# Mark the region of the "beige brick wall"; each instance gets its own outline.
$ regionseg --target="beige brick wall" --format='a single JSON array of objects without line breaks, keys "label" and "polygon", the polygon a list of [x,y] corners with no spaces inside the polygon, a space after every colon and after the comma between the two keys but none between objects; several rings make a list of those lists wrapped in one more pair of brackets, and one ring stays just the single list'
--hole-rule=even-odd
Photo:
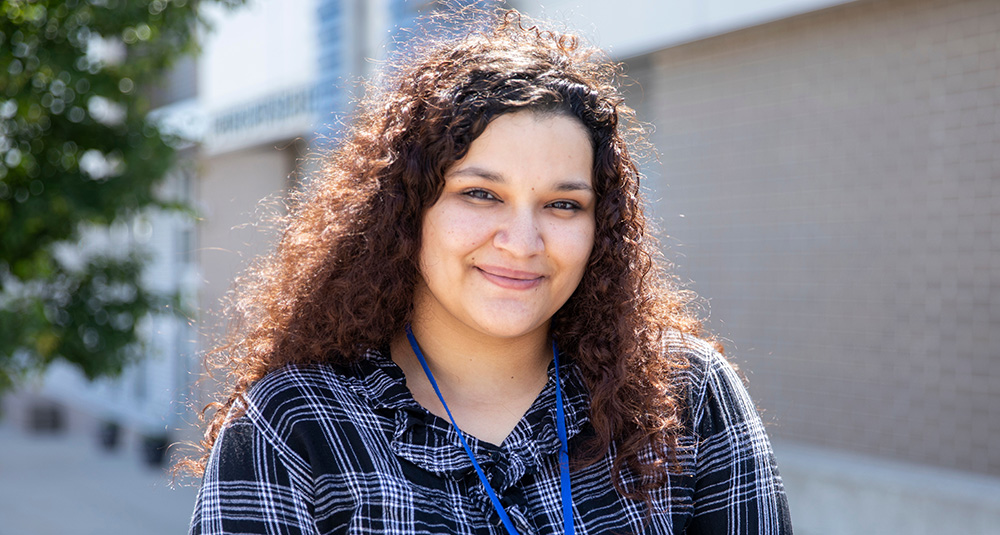
[{"label": "beige brick wall", "polygon": [[1000,42],[1000,0],[864,0],[660,51],[628,61],[636,85],[631,102],[656,129],[652,137],[661,159],[645,166],[654,213],[670,238],[665,242],[681,276],[711,304],[711,327],[726,339],[727,352],[741,365],[773,436],[1000,476]]}]

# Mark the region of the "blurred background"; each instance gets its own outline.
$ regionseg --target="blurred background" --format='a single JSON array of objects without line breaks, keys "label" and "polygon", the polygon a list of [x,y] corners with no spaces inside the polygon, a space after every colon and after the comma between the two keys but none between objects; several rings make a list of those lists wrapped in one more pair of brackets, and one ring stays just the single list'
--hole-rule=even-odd
[{"label": "blurred background", "polygon": [[[678,275],[703,298],[707,321],[745,377],[772,436],[798,534],[899,533],[1000,533],[1000,2],[993,0],[689,0],[592,2],[519,0],[503,4],[574,27],[627,67],[629,103],[647,123],[657,152],[642,163],[649,208]],[[116,81],[123,96],[142,96],[175,156],[155,187],[158,195],[194,209],[143,208],[109,217],[112,228],[79,230],[54,247],[61,266],[96,248],[141,249],[148,258],[139,280],[182,312],[146,314],[134,320],[139,355],[121,359],[121,374],[95,372],[39,342],[2,351],[19,367],[3,388],[0,427],[0,533],[184,533],[193,505],[196,481],[171,489],[165,470],[177,453],[164,445],[199,439],[194,411],[208,401],[214,383],[201,381],[202,355],[219,329],[220,300],[247,261],[267,249],[272,236],[261,229],[262,198],[277,203],[311,173],[308,156],[336,138],[359,90],[358,79],[371,74],[388,52],[404,44],[417,16],[439,7],[435,2],[406,0],[252,0],[203,4],[199,52],[163,66],[165,76],[155,85]],[[34,146],[11,143],[13,125],[0,132],[0,219],[42,194],[34,179],[18,190],[14,171]],[[12,261],[0,264],[0,308],[9,327],[26,313],[15,306],[31,289]],[[14,51],[0,76],[13,76],[31,65],[9,28],[0,45]],[[93,350],[87,324],[101,315],[92,301],[82,317],[64,321]],[[15,121],[18,97],[0,86],[0,119]],[[46,5],[53,17],[60,2],[4,2],[0,19],[28,5]],[[113,151],[89,175],[117,176]],[[184,1],[127,2],[158,13]],[[102,37],[106,41],[143,39],[139,30]],[[15,227],[7,224],[2,247],[13,249]],[[89,1],[97,9],[114,9],[115,0]],[[85,112],[96,117],[103,109],[92,98]]]}]

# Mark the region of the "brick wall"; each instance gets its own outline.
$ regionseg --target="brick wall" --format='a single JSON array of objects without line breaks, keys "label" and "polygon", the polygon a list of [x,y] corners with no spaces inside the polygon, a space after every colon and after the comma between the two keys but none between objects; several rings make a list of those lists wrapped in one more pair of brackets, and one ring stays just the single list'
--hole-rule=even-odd
[{"label": "brick wall", "polygon": [[742,368],[773,436],[1000,476],[1000,38],[1000,1],[863,0],[656,52],[628,61],[633,79],[631,102],[656,129],[652,136],[661,160],[645,166],[653,209],[669,239],[664,242],[682,277],[711,304],[710,326],[726,340],[727,351]]}]

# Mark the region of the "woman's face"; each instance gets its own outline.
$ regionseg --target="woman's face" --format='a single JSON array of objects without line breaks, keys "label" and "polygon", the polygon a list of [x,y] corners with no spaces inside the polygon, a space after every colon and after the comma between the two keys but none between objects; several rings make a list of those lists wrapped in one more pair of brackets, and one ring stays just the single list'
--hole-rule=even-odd
[{"label": "woman's face", "polygon": [[441,197],[424,214],[419,264],[423,282],[415,291],[415,310],[419,320],[440,323],[452,332],[506,338],[546,332],[552,316],[572,296],[584,273],[594,241],[596,199],[592,182],[593,152],[587,130],[575,117],[522,111],[496,117],[470,146],[467,155],[448,169]]}]

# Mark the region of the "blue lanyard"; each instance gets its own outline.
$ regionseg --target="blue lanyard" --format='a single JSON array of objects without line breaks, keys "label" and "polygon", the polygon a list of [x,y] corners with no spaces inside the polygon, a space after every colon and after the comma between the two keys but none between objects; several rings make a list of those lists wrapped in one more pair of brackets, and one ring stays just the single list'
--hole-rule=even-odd
[{"label": "blue lanyard", "polygon": [[[553,354],[556,377],[557,431],[561,444],[559,452],[559,459],[562,497],[564,531],[566,535],[574,535],[574,528],[572,508],[567,440],[567,436],[559,375],[559,360],[557,347],[553,340]],[[452,415],[430,370],[409,325],[406,325],[406,332],[408,340],[422,367],[451,421],[468,456],[496,511],[500,517],[509,535],[519,535],[485,475]]]}]

